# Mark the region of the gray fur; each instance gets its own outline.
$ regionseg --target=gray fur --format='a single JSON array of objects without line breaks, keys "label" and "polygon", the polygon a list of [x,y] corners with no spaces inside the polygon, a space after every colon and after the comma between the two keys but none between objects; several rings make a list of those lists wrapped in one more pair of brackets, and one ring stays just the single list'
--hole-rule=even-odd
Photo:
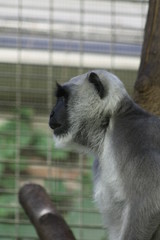
[{"label": "gray fur", "polygon": [[67,108],[69,127],[67,135],[55,136],[56,145],[66,145],[71,144],[77,146],[82,146],[82,149],[93,152],[97,158],[93,166],[94,178],[94,198],[102,215],[104,224],[108,231],[109,235],[109,240],[160,240],[160,120],[156,117],[146,112],[136,105],[133,100],[129,97],[121,81],[114,75],[106,71],[96,70],[95,72],[99,77],[106,91],[105,96],[101,99],[88,79],[89,73],[74,78],[64,85],[69,88],[69,98]]}]

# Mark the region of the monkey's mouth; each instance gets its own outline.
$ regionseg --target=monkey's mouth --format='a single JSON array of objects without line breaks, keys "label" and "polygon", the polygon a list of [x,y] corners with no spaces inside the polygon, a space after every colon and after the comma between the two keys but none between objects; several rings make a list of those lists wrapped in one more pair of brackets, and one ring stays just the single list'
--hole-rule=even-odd
[{"label": "monkey's mouth", "polygon": [[67,130],[65,126],[61,125],[57,126],[57,127],[53,129],[54,135],[60,136],[61,135],[67,134],[68,131]]},{"label": "monkey's mouth", "polygon": [[62,124],[55,122],[56,123],[52,124],[52,128],[55,132],[56,130],[56,129],[60,128],[62,125]]},{"label": "monkey's mouth", "polygon": [[54,130],[53,131],[54,135],[58,136],[67,134],[68,132],[68,123],[60,123],[56,121],[54,117],[50,117],[49,124],[50,128]]}]

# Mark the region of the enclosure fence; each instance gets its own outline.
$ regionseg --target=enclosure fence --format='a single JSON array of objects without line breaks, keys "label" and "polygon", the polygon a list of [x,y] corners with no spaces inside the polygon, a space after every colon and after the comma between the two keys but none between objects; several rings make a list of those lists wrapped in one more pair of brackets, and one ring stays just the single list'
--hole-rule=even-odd
[{"label": "enclosure fence", "polygon": [[105,239],[106,232],[102,227],[101,217],[98,212],[92,199],[92,157],[69,151],[55,149],[52,137],[52,132],[48,126],[49,114],[55,102],[54,91],[56,82],[62,83],[77,75],[93,69],[102,68],[112,71],[121,78],[131,95],[140,59],[146,15],[148,8],[148,1],[144,0],[67,0],[4,0],[0,0],[0,181],[0,240],[23,240],[38,239],[35,231],[18,202],[17,194],[21,186],[29,182],[37,183],[45,187],[58,209],[72,229],[78,240],[90,240]]}]

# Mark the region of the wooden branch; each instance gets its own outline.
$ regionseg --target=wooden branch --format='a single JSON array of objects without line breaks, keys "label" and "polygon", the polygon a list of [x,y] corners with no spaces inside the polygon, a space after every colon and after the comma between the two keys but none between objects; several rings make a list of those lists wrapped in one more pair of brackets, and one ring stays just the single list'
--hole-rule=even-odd
[{"label": "wooden branch", "polygon": [[24,209],[30,220],[33,224],[35,228],[40,239],[41,240],[75,240],[75,238],[71,230],[65,221],[60,215],[57,211],[54,205],[49,198],[49,197],[44,188],[39,185],[35,184],[26,184],[20,189],[19,194],[19,201]]},{"label": "wooden branch", "polygon": [[[70,168],[70,169],[59,167],[50,167],[50,173],[53,178],[58,179],[64,180],[68,179],[69,180],[73,180],[75,181],[79,177],[81,173],[79,169],[75,168]],[[28,166],[26,170],[28,174],[38,177],[40,177],[44,178],[48,176],[48,167],[46,166],[34,165],[30,165],[32,166]]]},{"label": "wooden branch", "polygon": [[136,82],[135,85],[134,98],[137,103],[147,110],[155,114],[160,115],[160,0],[150,0],[149,3],[149,8],[146,23],[145,30],[144,39],[141,57],[141,61]]}]

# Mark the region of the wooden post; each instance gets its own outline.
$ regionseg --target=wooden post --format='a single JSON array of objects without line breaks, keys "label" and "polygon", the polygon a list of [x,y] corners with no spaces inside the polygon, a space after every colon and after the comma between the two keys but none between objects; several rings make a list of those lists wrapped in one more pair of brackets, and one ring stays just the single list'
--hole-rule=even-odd
[{"label": "wooden post", "polygon": [[44,188],[39,185],[35,184],[26,184],[20,189],[19,194],[19,201],[24,209],[29,218],[33,224],[35,228],[40,239],[41,240],[76,240],[71,230],[63,218],[60,216],[51,200],[50,200],[48,195],[44,189]]}]

